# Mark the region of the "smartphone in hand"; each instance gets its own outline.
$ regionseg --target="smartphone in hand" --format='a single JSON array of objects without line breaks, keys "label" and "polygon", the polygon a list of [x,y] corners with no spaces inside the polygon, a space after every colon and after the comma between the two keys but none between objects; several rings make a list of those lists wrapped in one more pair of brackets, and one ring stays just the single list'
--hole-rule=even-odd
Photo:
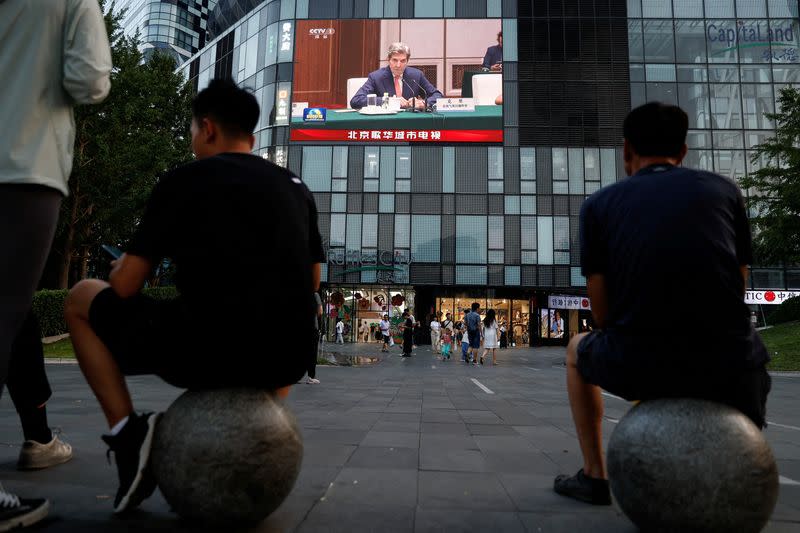
[{"label": "smartphone in hand", "polygon": [[118,248],[114,246],[102,244],[101,248],[107,253],[115,260],[120,258],[123,252]]}]

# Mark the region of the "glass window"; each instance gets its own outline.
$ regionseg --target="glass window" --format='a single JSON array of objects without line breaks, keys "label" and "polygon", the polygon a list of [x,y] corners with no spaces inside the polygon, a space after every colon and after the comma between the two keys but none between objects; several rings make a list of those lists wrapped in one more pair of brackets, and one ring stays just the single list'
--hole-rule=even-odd
[{"label": "glass window", "polygon": [[520,266],[505,266],[505,285],[510,286],[516,286],[520,285]]},{"label": "glass window", "polygon": [[711,134],[709,131],[705,131],[689,130],[687,133],[687,146],[690,148],[711,148]]},{"label": "glass window", "polygon": [[674,65],[666,64],[649,64],[645,66],[646,76],[646,80],[650,82],[672,82],[676,81],[676,71]]},{"label": "glass window", "polygon": [[[768,83],[772,81],[772,71],[768,65],[740,65],[741,81],[745,83]],[[800,72],[800,69],[794,68],[794,72]]]},{"label": "glass window", "polygon": [[362,214],[347,214],[347,221],[346,244],[346,250],[361,250]]},{"label": "glass window", "polygon": [[736,20],[708,20],[706,24],[706,30],[709,56],[708,61],[715,63],[738,63],[737,28]]},{"label": "glass window", "polygon": [[410,248],[410,215],[395,215],[394,240],[396,248]]},{"label": "glass window", "polygon": [[552,162],[553,180],[568,180],[568,164],[567,149],[561,148],[552,148]]},{"label": "glass window", "polygon": [[767,17],[765,0],[736,0],[736,15],[738,19],[746,18]]},{"label": "glass window", "polygon": [[348,148],[344,146],[337,146],[333,148],[333,153],[332,176],[346,178],[348,174]]},{"label": "glass window", "polygon": [[560,216],[558,217],[553,217],[553,247],[557,250],[569,250],[569,217]]},{"label": "glass window", "polygon": [[504,249],[504,216],[490,216],[488,219],[488,249]]},{"label": "glass window", "polygon": [[585,179],[588,180],[595,181],[600,179],[600,162],[599,149],[595,148],[586,148],[584,151],[584,157]]},{"label": "glass window", "polygon": [[677,65],[677,81],[682,82],[708,82],[708,72],[706,66],[690,65]]},{"label": "glass window", "polygon": [[456,216],[456,263],[486,263],[487,258],[486,254],[487,248],[487,217],[483,216]]},{"label": "glass window", "polygon": [[712,136],[714,149],[740,149],[744,147],[743,144],[744,143],[743,136],[741,131],[714,131]]},{"label": "glass window", "polygon": [[627,16],[630,18],[638,17],[641,18],[642,14],[641,4],[641,0],[627,0]]},{"label": "glass window", "polygon": [[520,180],[536,180],[536,166],[535,149],[533,148],[523,147],[519,149],[520,161]]},{"label": "glass window", "polygon": [[703,3],[697,0],[673,0],[674,12],[676,16],[683,18],[703,18]]},{"label": "glass window", "polygon": [[377,246],[378,214],[364,214],[362,224],[362,247],[367,248],[376,248]]},{"label": "glass window", "polygon": [[778,17],[797,18],[800,14],[798,11],[798,3],[792,0],[768,0],[769,17]]},{"label": "glass window", "polygon": [[330,218],[331,222],[330,227],[330,247],[345,247],[345,242],[346,214],[331,214]]},{"label": "glass window", "polygon": [[644,49],[645,61],[649,63],[675,63],[675,52],[673,28],[673,20],[645,20],[643,24],[644,44]]},{"label": "glass window", "polygon": [[381,155],[380,164],[380,190],[383,192],[391,192],[395,190],[396,152],[394,147],[381,147],[380,150]]},{"label": "glass window", "polygon": [[331,184],[331,169],[332,147],[303,147],[302,168],[302,176],[305,183],[311,191],[320,192],[329,192]]},{"label": "glass window", "polygon": [[379,180],[375,179],[365,179],[363,182],[363,192],[379,192]]},{"label": "glass window", "polygon": [[662,0],[642,0],[642,16],[645,18],[672,18],[672,6],[670,2]]},{"label": "glass window", "polygon": [[488,147],[488,180],[499,179],[503,179],[503,147]]},{"label": "glass window", "polygon": [[266,32],[266,43],[265,66],[269,66],[274,64],[277,62],[278,42],[278,23],[268,25]]},{"label": "glass window", "polygon": [[661,82],[663,83],[647,83],[646,85],[647,97],[648,101],[658,101],[663,103],[674,104],[678,103],[676,83]]},{"label": "glass window", "polygon": [[486,285],[487,279],[487,266],[456,265],[456,283],[466,285]]},{"label": "glass window", "polygon": [[417,18],[443,18],[443,4],[442,0],[415,0],[414,5],[414,16]]},{"label": "glass window", "polygon": [[535,251],[521,251],[521,263],[527,265],[533,265],[538,263],[538,253]]},{"label": "glass window", "polygon": [[584,156],[582,148],[568,148],[569,172],[569,194],[584,194]]},{"label": "glass window", "polygon": [[520,200],[520,213],[523,215],[536,215],[536,196],[522,196]]},{"label": "glass window", "polygon": [[718,84],[710,84],[710,96],[712,120],[713,127],[716,129],[742,129],[740,89],[738,85]]},{"label": "glass window", "polygon": [[689,120],[689,128],[711,128],[708,86],[705,84],[696,83],[698,84],[678,84],[678,104],[687,113]]},{"label": "glass window", "polygon": [[722,175],[730,178],[736,180],[744,175],[745,169],[745,154],[743,150],[714,150],[713,154],[714,158],[714,171]]},{"label": "glass window", "polygon": [[381,194],[379,198],[379,212],[384,213],[394,213],[394,194]]},{"label": "glass window", "polygon": [[733,0],[705,0],[706,17],[734,18],[735,16]]},{"label": "glass window", "polygon": [[635,82],[641,82],[645,81],[645,76],[644,65],[638,64],[630,64],[629,71],[630,81]]},{"label": "glass window", "polygon": [[440,263],[440,258],[441,228],[440,215],[412,215],[411,251],[414,262],[427,262]]},{"label": "glass window", "polygon": [[537,222],[537,235],[538,239],[537,244],[538,258],[540,264],[553,264],[554,258],[553,254],[554,250],[553,244],[553,217],[538,217]]},{"label": "glass window", "polygon": [[396,152],[396,178],[411,178],[411,147],[397,147]]},{"label": "glass window", "polygon": [[638,20],[628,20],[628,36],[629,58],[629,62],[644,62],[644,53],[642,31],[642,21]]},{"label": "glass window", "polygon": [[768,24],[767,20],[745,20],[740,23],[738,36],[739,54],[741,63],[769,63],[773,57],[774,48],[771,50],[769,43],[768,28]]},{"label": "glass window", "polygon": [[291,62],[293,58],[293,23],[286,21],[280,22],[280,36],[279,38],[280,44],[278,48],[278,62]]},{"label": "glass window", "polygon": [[516,215],[520,214],[520,197],[515,195],[506,195],[505,198],[505,214],[512,215]]},{"label": "glass window", "polygon": [[600,150],[601,166],[601,184],[605,186],[616,182],[616,178],[617,174],[616,169],[616,154],[614,149],[610,148],[604,148]]},{"label": "glass window", "polygon": [[572,267],[570,270],[571,286],[586,286],[586,278],[582,275],[580,267]]},{"label": "glass window", "polygon": [[380,147],[368,146],[364,148],[364,168],[363,172],[364,178],[379,178],[380,160]]},{"label": "glass window", "polygon": [[342,213],[346,212],[347,196],[346,194],[333,194],[331,197],[331,212],[338,213]]},{"label": "glass window", "polygon": [[488,180],[488,192],[492,194],[502,194],[504,190],[504,182],[501,180]]},{"label": "glass window", "polygon": [[536,217],[530,216],[522,216],[520,219],[521,243],[521,250],[535,250],[538,244],[537,235],[537,221]]},{"label": "glass window", "polygon": [[773,122],[767,118],[766,114],[774,113],[774,103],[772,91],[769,85],[747,84],[741,85],[744,120],[744,128],[751,129],[765,129],[774,127]]},{"label": "glass window", "polygon": [[443,192],[447,193],[451,193],[455,192],[455,152],[453,147],[443,147]]},{"label": "glass window", "polygon": [[705,26],[703,20],[675,20],[675,27],[676,49],[676,58],[677,62],[686,63],[704,63],[707,57],[706,48],[706,39]]},{"label": "glass window", "polygon": [[369,18],[383,18],[383,0],[369,0],[368,14]]},{"label": "glass window", "polygon": [[739,79],[739,68],[735,65],[726,65],[720,66],[710,65],[708,69],[709,71],[709,81],[713,83],[738,83]]},{"label": "glass window", "polygon": [[504,264],[504,250],[488,250],[488,264]]}]

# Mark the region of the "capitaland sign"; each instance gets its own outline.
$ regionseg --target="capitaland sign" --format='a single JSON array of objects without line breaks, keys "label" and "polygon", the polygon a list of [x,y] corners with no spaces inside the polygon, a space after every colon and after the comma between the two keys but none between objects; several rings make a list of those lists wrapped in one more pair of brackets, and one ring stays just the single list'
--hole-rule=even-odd
[{"label": "capitaland sign", "polygon": [[770,60],[792,62],[797,62],[798,58],[797,47],[798,29],[794,23],[788,21],[777,26],[774,21],[771,26],[764,20],[756,21],[738,21],[734,28],[728,22],[709,23],[706,28],[706,38],[710,45],[710,52],[712,56],[718,55],[736,50],[753,49],[763,49],[763,60]]},{"label": "capitaland sign", "polygon": [[397,250],[393,252],[388,250],[380,251],[368,251],[332,249],[328,251],[327,259],[329,264],[341,266],[349,265],[364,266],[380,266],[389,267],[410,265],[413,260],[413,256],[408,252]]}]

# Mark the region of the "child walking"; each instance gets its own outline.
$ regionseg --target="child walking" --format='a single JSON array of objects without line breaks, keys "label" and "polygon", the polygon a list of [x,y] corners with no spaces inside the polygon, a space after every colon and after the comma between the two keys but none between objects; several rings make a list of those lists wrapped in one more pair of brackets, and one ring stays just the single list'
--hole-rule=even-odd
[{"label": "child walking", "polygon": [[451,331],[448,329],[444,329],[441,340],[442,342],[441,352],[442,354],[442,360],[450,360],[450,352],[452,340]]}]

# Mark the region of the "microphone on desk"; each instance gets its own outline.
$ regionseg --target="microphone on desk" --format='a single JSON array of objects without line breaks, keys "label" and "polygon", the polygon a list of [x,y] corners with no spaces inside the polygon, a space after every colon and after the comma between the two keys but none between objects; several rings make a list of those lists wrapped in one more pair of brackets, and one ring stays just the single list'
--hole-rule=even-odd
[{"label": "microphone on desk", "polygon": [[425,88],[413,79],[409,78],[409,80],[413,82],[423,93],[425,97],[425,110],[426,112],[430,110],[430,108],[428,104],[428,99],[429,95]]},{"label": "microphone on desk", "polygon": [[[410,81],[414,82],[417,87],[424,93],[425,97],[425,111],[429,110],[428,109],[427,100],[427,91],[413,79],[409,78],[409,82]],[[412,97],[413,102],[412,108],[412,112],[418,112],[416,105],[416,96]],[[408,83],[404,77],[401,77],[402,81],[416,94],[416,92],[412,86],[408,84]]]}]

